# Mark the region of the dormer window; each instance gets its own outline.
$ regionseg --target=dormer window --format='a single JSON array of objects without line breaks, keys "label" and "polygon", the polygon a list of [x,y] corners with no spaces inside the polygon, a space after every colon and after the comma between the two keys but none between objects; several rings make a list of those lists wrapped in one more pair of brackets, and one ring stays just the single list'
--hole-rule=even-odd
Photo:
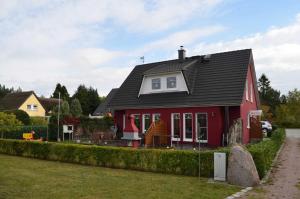
[{"label": "dormer window", "polygon": [[156,90],[161,89],[161,79],[159,78],[154,78],[156,79],[152,79],[152,90]]},{"label": "dormer window", "polygon": [[174,88],[176,88],[176,77],[167,77],[167,89]]}]

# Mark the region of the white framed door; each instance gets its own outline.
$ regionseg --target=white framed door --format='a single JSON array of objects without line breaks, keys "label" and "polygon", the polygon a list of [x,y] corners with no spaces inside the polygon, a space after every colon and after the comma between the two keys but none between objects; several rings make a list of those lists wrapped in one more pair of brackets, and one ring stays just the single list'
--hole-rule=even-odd
[{"label": "white framed door", "polygon": [[153,114],[152,115],[152,122],[156,122],[156,121],[160,120],[160,113],[155,113]]},{"label": "white framed door", "polygon": [[172,141],[180,141],[180,113],[172,113],[171,116],[171,131]]},{"label": "white framed door", "polygon": [[195,139],[197,143],[200,139],[200,143],[207,143],[208,141],[208,114],[206,113],[195,113],[195,117],[196,119],[195,123],[196,135]]},{"label": "white framed door", "polygon": [[184,113],[183,116],[183,141],[192,142],[193,140],[193,127],[192,123],[193,119],[193,114],[191,113]]},{"label": "white framed door", "polygon": [[142,133],[145,133],[149,128],[151,124],[151,121],[150,114],[143,114],[142,117]]}]

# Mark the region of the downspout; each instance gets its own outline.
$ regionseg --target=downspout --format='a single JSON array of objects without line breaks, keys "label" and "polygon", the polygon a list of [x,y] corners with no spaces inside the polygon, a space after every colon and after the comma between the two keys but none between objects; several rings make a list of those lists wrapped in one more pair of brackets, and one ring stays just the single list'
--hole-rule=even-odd
[{"label": "downspout", "polygon": [[229,125],[229,108],[228,106],[224,106],[224,127],[223,142],[223,146],[227,146],[228,142]]}]

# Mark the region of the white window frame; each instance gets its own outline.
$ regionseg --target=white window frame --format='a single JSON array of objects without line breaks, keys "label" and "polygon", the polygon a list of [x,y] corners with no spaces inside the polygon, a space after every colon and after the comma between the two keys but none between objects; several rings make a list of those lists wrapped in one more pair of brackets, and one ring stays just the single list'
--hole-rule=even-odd
[{"label": "white window frame", "polygon": [[[168,76],[170,77],[166,77],[166,87],[168,90],[177,89],[177,77],[175,76]],[[168,78],[175,78],[175,87],[171,88],[168,87]]]},{"label": "white window frame", "polygon": [[155,117],[157,114],[160,118],[161,116],[161,114],[159,113],[153,113],[152,116],[152,122],[155,122]]},{"label": "white window frame", "polygon": [[178,114],[179,116],[179,125],[180,123],[180,118],[181,120],[180,113],[171,113],[171,135],[172,141],[180,141],[180,131],[179,134],[179,138],[175,138],[174,135],[174,115]]},{"label": "white window frame", "polygon": [[193,123],[193,114],[191,113],[183,113],[183,141],[190,142],[194,141],[193,140],[193,132],[194,128],[193,130],[193,124],[192,127],[192,138],[186,138],[186,120],[185,116],[189,114],[190,115],[192,116],[191,121],[192,119],[192,123]]},{"label": "white window frame", "polygon": [[[156,77],[158,78],[152,78],[151,81],[151,89],[154,91],[158,91],[162,90],[162,78],[160,77]],[[154,88],[153,85],[153,80],[159,80],[159,83],[160,87],[158,88]]]},{"label": "white window frame", "polygon": [[[135,116],[138,116],[140,120],[140,118],[140,114],[132,114],[134,117],[134,123],[135,121]],[[137,127],[139,130],[140,132],[140,126],[137,126]],[[141,125],[141,121],[140,121],[140,125]]]},{"label": "white window frame", "polygon": [[[147,113],[146,113],[142,115],[142,133],[144,134],[146,132],[145,129],[145,116],[148,115],[149,115],[150,121],[151,123],[151,114]],[[150,123],[150,125],[151,125],[151,124]]]},{"label": "white window frame", "polygon": [[38,105],[36,104],[32,104],[32,110],[37,111],[38,109]]},{"label": "white window frame", "polygon": [[31,110],[31,106],[32,108],[31,104],[27,104],[27,110]]},{"label": "white window frame", "polygon": [[253,86],[254,85],[250,84],[250,102],[253,102]]},{"label": "white window frame", "polygon": [[246,90],[245,96],[246,94],[246,100],[249,101],[249,93],[248,86],[249,88],[248,83],[248,78],[246,81],[246,85],[245,92]]},{"label": "white window frame", "polygon": [[123,131],[125,129],[126,125],[126,114],[123,114]]},{"label": "white window frame", "polygon": [[198,120],[198,114],[205,114],[206,116],[206,122],[207,136],[207,140],[200,140],[200,143],[208,143],[208,138],[209,140],[208,134],[209,136],[208,129],[208,113],[206,112],[198,112],[196,113],[195,114],[195,141],[198,142],[198,124],[197,126]]},{"label": "white window frame", "polygon": [[[36,104],[27,104],[27,110],[30,111],[37,111],[38,109],[38,105]],[[36,108],[35,109],[35,107],[36,107]]]}]

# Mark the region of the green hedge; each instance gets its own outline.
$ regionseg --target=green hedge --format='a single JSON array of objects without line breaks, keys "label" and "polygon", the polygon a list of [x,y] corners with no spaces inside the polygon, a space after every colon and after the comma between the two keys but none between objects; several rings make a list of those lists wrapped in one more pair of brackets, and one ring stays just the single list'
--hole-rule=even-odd
[{"label": "green hedge", "polygon": [[21,126],[21,128],[20,129],[16,131],[4,132],[3,134],[3,138],[8,139],[23,139],[23,133],[28,133],[32,131],[32,129],[35,133],[34,138],[36,139],[43,138],[47,138],[47,126]]},{"label": "green hedge", "polygon": [[278,129],[272,133],[271,139],[265,140],[256,144],[252,144],[247,147],[252,156],[256,166],[260,178],[263,178],[267,172],[270,168],[275,157],[277,152],[281,146],[285,138],[285,130],[283,129]]},{"label": "green hedge", "polygon": [[[165,173],[185,175],[194,176],[198,176],[199,161],[198,157],[199,153],[194,151],[189,151],[149,149],[139,149],[99,146],[91,145],[93,146],[74,144],[51,143],[23,141],[19,140],[10,140],[0,139],[0,153],[36,158],[43,159],[82,164],[115,168],[129,169]],[[201,151],[201,176],[206,177],[213,177],[213,155],[214,151]],[[229,153],[228,149],[223,149],[223,152]]]}]

